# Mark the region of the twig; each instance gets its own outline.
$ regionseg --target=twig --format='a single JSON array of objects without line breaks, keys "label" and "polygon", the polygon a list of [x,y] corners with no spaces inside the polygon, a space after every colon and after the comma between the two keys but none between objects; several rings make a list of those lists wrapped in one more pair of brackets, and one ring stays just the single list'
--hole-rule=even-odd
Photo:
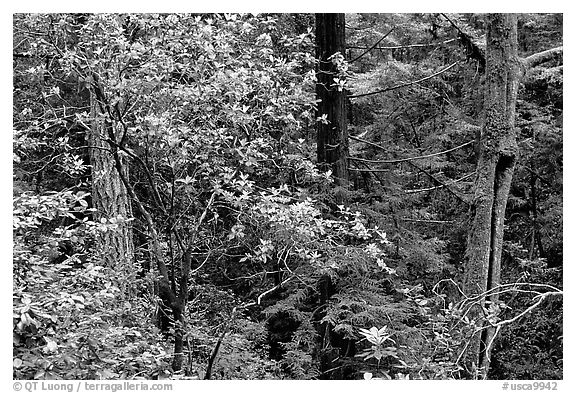
[{"label": "twig", "polygon": [[195,269],[189,272],[193,275],[197,272],[205,265],[209,258],[212,252],[212,250],[210,250],[207,254],[207,255],[204,261]]}]

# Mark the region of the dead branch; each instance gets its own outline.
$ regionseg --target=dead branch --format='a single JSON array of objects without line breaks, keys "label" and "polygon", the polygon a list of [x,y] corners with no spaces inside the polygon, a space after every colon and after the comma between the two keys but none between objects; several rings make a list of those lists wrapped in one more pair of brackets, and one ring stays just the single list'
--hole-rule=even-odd
[{"label": "dead branch", "polygon": [[[485,354],[489,359],[492,346],[502,327],[515,322],[535,309],[548,298],[554,296],[563,296],[563,290],[547,284],[529,283],[517,283],[503,284],[472,297],[467,296],[455,282],[451,279],[440,280],[434,287],[433,291],[437,296],[441,296],[437,289],[442,282],[447,282],[452,284],[456,287],[463,298],[455,308],[462,310],[466,309],[470,310],[473,306],[478,305],[483,307],[483,303],[486,298],[499,294],[518,292],[536,294],[533,298],[535,302],[511,318],[494,323],[485,317],[487,323],[474,329],[473,336],[482,331],[489,328],[495,328],[495,332],[488,343],[486,343]],[[517,286],[525,286],[539,288],[546,288],[547,292],[538,292],[534,290],[522,290]],[[462,350],[456,360],[458,364],[468,348],[469,341]],[[467,313],[466,311],[459,320],[462,320]]]}]

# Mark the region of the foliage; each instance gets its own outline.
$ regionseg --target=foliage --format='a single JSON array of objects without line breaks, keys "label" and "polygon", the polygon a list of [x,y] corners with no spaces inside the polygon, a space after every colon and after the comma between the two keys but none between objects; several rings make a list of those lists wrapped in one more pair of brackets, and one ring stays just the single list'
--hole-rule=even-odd
[{"label": "foliage", "polygon": [[56,265],[40,260],[35,262],[26,278],[26,286],[16,286],[14,293],[14,377],[18,379],[104,379],[125,378],[147,370],[144,376],[150,378],[167,370],[170,355],[158,339],[158,332],[136,315],[148,315],[146,302],[123,301],[117,275],[111,270],[89,263],[78,272],[67,263]]},{"label": "foliage", "polygon": [[[158,14],[14,14],[14,108],[13,289],[14,379],[61,379],[204,378],[211,358],[213,379],[393,379],[447,379],[460,377],[459,351],[479,322],[468,320],[456,286],[447,283],[459,276],[465,244],[468,207],[475,166],[473,143],[445,154],[434,154],[474,140],[481,121],[483,76],[458,43],[455,27],[441,14],[347,14],[349,53],[333,54],[339,88],[353,94],[367,93],[426,78],[458,60],[458,65],[423,82],[348,101],[350,134],[371,143],[350,140],[350,156],[370,160],[392,160],[425,155],[417,160],[365,165],[350,159],[351,188],[335,187],[332,174],[317,169],[313,130],[317,120],[312,25],[314,15]],[[507,213],[505,283],[539,283],[560,287],[562,258],[562,66],[548,64],[528,72],[518,105],[521,153]],[[562,376],[561,301],[554,297],[519,323],[503,328],[494,349],[493,378],[558,378]],[[87,134],[99,120],[113,131],[103,137],[111,163],[116,155],[127,168],[126,184],[133,192],[133,216],[94,220],[92,181]],[[137,253],[131,280],[102,263],[93,246],[99,233],[115,230],[127,220],[132,225]],[[526,14],[521,19],[525,55],[554,46],[561,38],[558,16]],[[157,258],[166,266],[172,291],[187,285],[188,293],[183,320],[166,315],[171,324],[163,331],[154,324],[166,304],[157,285],[161,274],[154,259],[153,232],[158,236]],[[532,305],[527,295],[512,295],[485,311],[496,322]],[[482,37],[482,17],[451,13],[450,18],[472,37]],[[171,366],[176,330],[183,329],[185,369],[177,372]],[[192,259],[188,276],[182,266],[188,248]],[[389,32],[378,48],[352,61]],[[95,95],[99,114],[89,108]]]},{"label": "foliage", "polygon": [[390,339],[391,335],[386,334],[386,326],[379,329],[373,327],[370,329],[360,329],[360,332],[364,337],[372,346],[357,356],[363,357],[363,360],[368,360],[372,358],[376,359],[379,364],[382,359],[389,356],[396,358],[396,348],[391,346],[385,347],[386,342],[389,341],[394,344],[394,340]]}]

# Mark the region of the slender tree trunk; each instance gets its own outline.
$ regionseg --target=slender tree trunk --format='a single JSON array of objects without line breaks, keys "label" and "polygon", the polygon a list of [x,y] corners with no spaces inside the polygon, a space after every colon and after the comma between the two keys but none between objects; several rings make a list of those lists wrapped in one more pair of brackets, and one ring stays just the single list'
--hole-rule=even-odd
[{"label": "slender tree trunk", "polygon": [[317,122],[317,155],[318,163],[328,164],[338,184],[344,186],[348,185],[348,133],[347,128],[346,97],[345,89],[339,89],[335,84],[334,78],[338,77],[338,69],[330,57],[338,53],[345,55],[345,14],[316,14],[316,58],[318,59],[316,93],[318,100],[317,117],[325,119]]},{"label": "slender tree trunk", "polygon": [[[504,217],[517,155],[517,146],[515,126],[515,109],[518,86],[521,74],[517,50],[516,16],[512,14],[490,14],[487,18],[487,34],[485,103],[485,115],[480,142],[480,154],[477,166],[477,175],[474,198],[471,209],[471,224],[468,237],[465,264],[464,289],[467,295],[478,295],[500,284],[501,259],[504,228]],[[482,311],[479,306],[471,314],[484,329],[472,338],[466,353],[465,363],[469,369],[478,371],[483,378],[487,375],[490,359],[490,352],[488,346],[494,338],[494,329],[485,325]],[[485,301],[497,301],[497,294],[483,299],[483,307]]]},{"label": "slender tree trunk", "polygon": [[174,318],[175,322],[174,339],[174,355],[172,365],[173,371],[178,371],[182,370],[184,357],[184,351],[183,353],[184,345],[184,323],[185,323],[182,310],[174,308]]},{"label": "slender tree trunk", "polygon": [[[537,185],[536,187],[537,178],[534,172],[531,172],[530,183],[531,216],[532,228],[531,240],[531,244],[529,254],[529,259],[533,259],[535,257],[541,257],[544,255],[543,251],[538,219],[537,192]],[[533,170],[535,168],[530,168]]]},{"label": "slender tree trunk", "polygon": [[90,147],[89,150],[90,162],[92,170],[92,198],[94,210],[94,220],[98,222],[107,222],[111,219],[121,218],[117,228],[101,232],[96,236],[95,253],[106,267],[110,267],[118,271],[128,284],[134,272],[133,266],[134,250],[132,235],[132,229],[130,223],[122,220],[132,218],[132,210],[128,194],[115,166],[114,158],[109,150],[110,146],[105,139],[106,132],[105,127],[110,126],[101,114],[94,92],[90,93],[90,101],[92,122],[91,127],[87,134],[87,140]]}]

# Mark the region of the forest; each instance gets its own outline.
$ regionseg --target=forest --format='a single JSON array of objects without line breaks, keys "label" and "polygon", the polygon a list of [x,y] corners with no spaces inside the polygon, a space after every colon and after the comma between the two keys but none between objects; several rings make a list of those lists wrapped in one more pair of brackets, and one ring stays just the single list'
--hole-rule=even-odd
[{"label": "forest", "polygon": [[13,14],[13,172],[13,299],[13,378],[21,380],[207,380],[211,379],[388,380],[563,380],[563,15],[431,13],[390,14],[121,14]]}]

